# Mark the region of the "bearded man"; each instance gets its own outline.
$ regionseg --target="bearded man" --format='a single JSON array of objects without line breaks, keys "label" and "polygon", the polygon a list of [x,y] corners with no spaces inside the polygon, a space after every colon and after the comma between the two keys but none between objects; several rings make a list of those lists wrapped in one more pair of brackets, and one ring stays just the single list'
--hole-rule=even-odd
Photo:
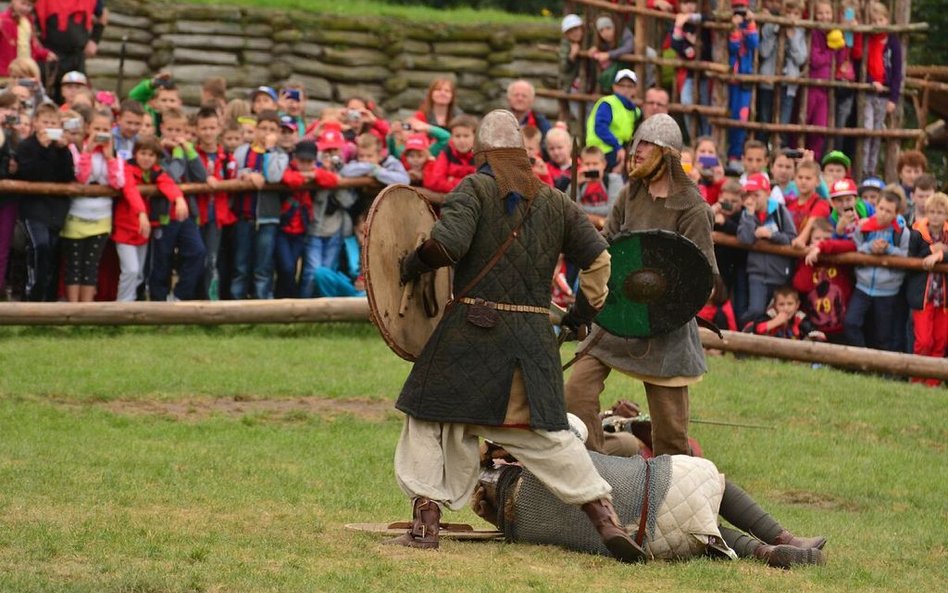
[{"label": "bearded man", "polygon": [[438,548],[441,507],[458,510],[468,503],[479,477],[479,436],[506,447],[563,502],[581,506],[611,554],[623,562],[643,561],[644,555],[619,522],[611,502],[611,487],[599,476],[583,446],[568,430],[557,341],[549,322],[549,284],[561,251],[581,268],[580,286],[588,304],[587,310],[566,314],[574,325],[590,318],[579,317],[604,305],[610,266],[606,244],[580,209],[563,193],[542,184],[534,177],[516,117],[509,111],[495,110],[483,118],[476,135],[477,172],[468,176],[449,194],[429,238],[401,263],[402,282],[410,282],[440,266],[454,266],[455,294],[408,377],[395,407],[407,414],[395,454],[395,472],[400,488],[412,499],[413,521],[408,532],[386,543],[421,548]]},{"label": "bearded man", "polygon": [[[595,325],[586,340],[579,347],[579,355],[565,389],[568,411],[579,417],[589,429],[588,449],[604,454],[604,439],[599,416],[599,399],[606,378],[613,369],[642,380],[645,387],[652,427],[652,446],[654,454],[690,454],[688,439],[689,402],[688,386],[700,380],[707,369],[696,322],[692,320],[683,326],[664,335],[641,339],[619,338]],[[678,125],[668,114],[656,114],[642,122],[634,137],[628,161],[630,181],[620,194],[606,222],[604,232],[609,239],[623,232],[659,229],[675,232],[693,241],[711,264],[713,274],[718,274],[712,243],[712,212],[680,165],[682,134]],[[581,310],[586,306],[579,297],[576,307]]]}]

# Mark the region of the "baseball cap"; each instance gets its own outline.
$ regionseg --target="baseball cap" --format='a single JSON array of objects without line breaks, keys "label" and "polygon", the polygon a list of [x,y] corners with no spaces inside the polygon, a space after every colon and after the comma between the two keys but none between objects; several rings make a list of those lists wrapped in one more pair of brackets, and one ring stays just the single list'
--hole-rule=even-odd
[{"label": "baseball cap", "polygon": [[61,80],[61,84],[77,84],[81,85],[88,86],[88,80],[85,74],[81,72],[77,71],[70,71],[63,75]]},{"label": "baseball cap", "polygon": [[634,83],[632,84],[637,84],[637,77],[634,71],[627,69],[620,69],[616,74],[614,79],[614,83],[617,83],[621,80],[625,79],[629,79]]},{"label": "baseball cap", "polygon": [[858,194],[858,189],[855,182],[849,178],[844,178],[835,182],[830,189],[830,199],[835,198]]},{"label": "baseball cap", "polygon": [[276,91],[272,87],[266,86],[259,86],[250,93],[250,100],[252,101],[258,95],[262,93],[268,95],[274,102],[278,101],[278,96]]},{"label": "baseball cap", "polygon": [[583,21],[581,17],[576,14],[567,14],[563,19],[561,25],[561,31],[564,33],[570,30],[583,25]]},{"label": "baseball cap", "polygon": [[317,158],[317,145],[311,140],[303,140],[298,143],[295,148],[293,154],[296,159],[301,160],[306,160],[315,161]]},{"label": "baseball cap", "polygon": [[280,127],[290,129],[294,132],[298,130],[298,125],[295,119],[291,116],[287,115],[280,116]]},{"label": "baseball cap", "polygon": [[595,23],[597,31],[600,31],[605,29],[614,28],[615,26],[614,22],[611,17],[607,16],[600,16]]},{"label": "baseball cap", "polygon": [[771,187],[770,182],[766,175],[761,173],[757,173],[747,177],[742,185],[744,192],[751,192],[760,191],[771,192]]},{"label": "baseball cap", "polygon": [[882,191],[885,186],[885,182],[881,179],[877,177],[869,177],[863,180],[859,188],[860,195],[864,191],[872,189]]},{"label": "baseball cap", "polygon": [[848,170],[851,168],[851,158],[844,153],[838,150],[835,150],[825,154],[821,161],[821,166],[824,167],[828,164],[832,163],[841,164]]},{"label": "baseball cap", "polygon": [[333,149],[342,149],[345,145],[345,140],[342,134],[341,128],[337,125],[327,124],[317,138],[316,144],[319,150],[322,151]]},{"label": "baseball cap", "polygon": [[406,152],[412,150],[427,151],[429,146],[427,138],[422,134],[411,134],[406,140],[404,146],[404,151]]}]

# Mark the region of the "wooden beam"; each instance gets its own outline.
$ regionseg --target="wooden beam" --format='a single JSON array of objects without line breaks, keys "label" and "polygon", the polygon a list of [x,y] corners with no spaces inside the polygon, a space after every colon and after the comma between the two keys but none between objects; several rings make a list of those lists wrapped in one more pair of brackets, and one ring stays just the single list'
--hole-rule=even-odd
[{"label": "wooden beam", "polygon": [[703,347],[763,357],[823,364],[865,372],[874,372],[909,377],[935,378],[948,381],[948,359],[922,356],[816,342],[784,339],[723,330],[724,340],[708,330],[701,327],[700,334]]},{"label": "wooden beam", "polygon": [[0,325],[108,325],[112,326],[185,324],[192,325],[208,325],[325,322],[338,321],[365,321],[370,317],[366,298],[321,298],[317,299],[291,299],[236,301],[125,302],[67,303],[0,303]]},{"label": "wooden beam", "polygon": [[[917,258],[883,255],[872,255],[854,251],[845,253],[831,254],[820,254],[819,263],[829,263],[841,265],[862,265],[886,267],[916,271],[926,271],[922,264],[922,259]],[[759,240],[751,245],[740,242],[735,236],[715,231],[711,234],[715,245],[745,250],[779,255],[796,259],[802,258],[808,253],[806,249],[794,247],[787,245],[777,245],[765,240]],[[939,263],[932,269],[937,272],[948,273],[948,263]]]},{"label": "wooden beam", "polygon": [[[591,93],[569,93],[565,91],[554,89],[536,89],[536,95],[544,97],[569,101],[584,102],[594,102],[605,95]],[[670,113],[697,113],[703,115],[723,117],[727,115],[727,109],[723,107],[715,107],[697,104],[691,105],[687,105],[679,103],[670,103],[668,107]]]},{"label": "wooden beam", "polygon": [[832,128],[821,126],[810,126],[798,124],[776,124],[760,122],[746,122],[724,118],[712,118],[709,122],[713,125],[727,128],[740,127],[750,130],[760,131],[817,134],[824,134],[830,136],[850,136],[863,138],[872,137],[913,140],[925,135],[925,130],[906,130],[892,129],[870,130],[859,128]]},{"label": "wooden beam", "polygon": [[[3,179],[0,183],[0,195],[20,194],[25,195],[44,195],[52,197],[105,197],[116,198],[121,195],[121,191],[102,185],[71,183],[63,184],[59,183],[37,182]],[[258,190],[249,180],[225,180],[217,183],[213,188],[205,183],[179,183],[179,187],[185,195],[220,192],[232,193]],[[340,178],[337,187],[354,189],[376,187],[380,189],[383,187],[376,179],[368,177],[358,177],[356,178]],[[143,196],[153,196],[159,193],[155,185],[142,185],[138,187]],[[281,184],[265,184],[262,189],[270,191],[293,191],[288,186]],[[325,189],[311,182],[300,187],[304,189]]]}]

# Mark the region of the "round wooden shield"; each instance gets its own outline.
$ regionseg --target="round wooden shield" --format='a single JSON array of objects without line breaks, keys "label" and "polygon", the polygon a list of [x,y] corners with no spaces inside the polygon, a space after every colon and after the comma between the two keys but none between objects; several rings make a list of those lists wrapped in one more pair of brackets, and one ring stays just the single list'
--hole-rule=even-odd
[{"label": "round wooden shield", "polygon": [[[503,539],[503,533],[495,530],[485,530],[475,529],[471,526],[466,524],[442,523],[438,537],[466,541],[486,541]],[[362,523],[346,524],[345,528],[350,530],[396,537],[404,533],[411,525],[407,522],[397,522],[395,523]]]},{"label": "round wooden shield", "polygon": [[445,305],[451,296],[451,277],[449,268],[440,268],[431,273],[423,274],[419,281],[406,285],[400,283],[400,261],[428,238],[437,217],[432,207],[415,189],[405,185],[392,185],[379,193],[368,212],[365,247],[362,252],[366,291],[372,320],[388,345],[398,356],[410,361],[416,360],[442,317]]},{"label": "round wooden shield", "polygon": [[609,293],[605,305],[596,318],[596,323],[614,335],[630,338],[642,338],[661,335],[676,329],[690,321],[705,304],[712,291],[713,281],[711,265],[696,244],[683,236],[663,229],[623,233],[613,238],[609,246],[612,268],[608,283]]}]

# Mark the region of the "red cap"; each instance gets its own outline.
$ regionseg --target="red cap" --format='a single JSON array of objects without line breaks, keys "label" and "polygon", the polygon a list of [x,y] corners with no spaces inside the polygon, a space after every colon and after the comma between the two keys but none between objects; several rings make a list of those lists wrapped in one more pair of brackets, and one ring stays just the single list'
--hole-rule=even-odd
[{"label": "red cap", "polygon": [[404,146],[404,151],[406,152],[411,150],[426,151],[428,150],[429,144],[426,136],[422,134],[411,134],[406,140]]},{"label": "red cap", "polygon": [[858,195],[858,188],[855,182],[849,178],[844,178],[835,182],[830,189],[830,198],[834,198],[852,195]]},{"label": "red cap", "polygon": [[732,9],[738,7],[748,7],[749,3],[748,0],[731,0],[731,7]]},{"label": "red cap", "polygon": [[761,190],[767,192],[771,192],[771,186],[768,177],[762,173],[757,173],[747,177],[743,183],[743,190],[746,192],[753,192]]},{"label": "red cap", "polygon": [[346,143],[339,125],[334,123],[330,123],[325,125],[316,142],[319,150],[322,151],[333,149],[340,149],[344,148]]}]

